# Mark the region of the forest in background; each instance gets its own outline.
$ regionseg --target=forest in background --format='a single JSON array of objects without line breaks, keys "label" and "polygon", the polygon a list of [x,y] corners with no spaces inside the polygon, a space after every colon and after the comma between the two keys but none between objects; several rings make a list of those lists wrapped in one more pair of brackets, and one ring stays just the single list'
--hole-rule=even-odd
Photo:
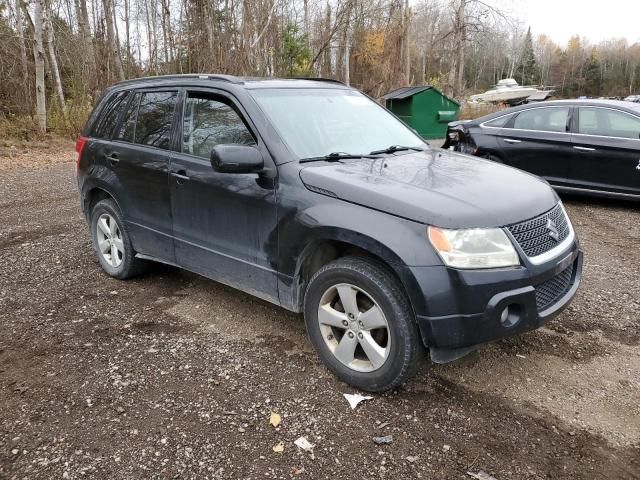
[{"label": "forest in background", "polygon": [[616,38],[591,45],[587,39],[574,35],[566,45],[558,45],[545,35],[533,36],[524,22],[490,0],[249,0],[0,0],[0,121],[15,127],[18,135],[27,135],[34,130],[76,134],[101,91],[112,83],[128,78],[176,73],[221,73],[255,76],[304,77],[320,76],[342,80],[377,98],[396,87],[428,83],[436,86],[457,99],[486,90],[502,78],[513,77],[522,85],[555,85],[557,97],[594,96],[623,96],[640,92],[640,44]]}]

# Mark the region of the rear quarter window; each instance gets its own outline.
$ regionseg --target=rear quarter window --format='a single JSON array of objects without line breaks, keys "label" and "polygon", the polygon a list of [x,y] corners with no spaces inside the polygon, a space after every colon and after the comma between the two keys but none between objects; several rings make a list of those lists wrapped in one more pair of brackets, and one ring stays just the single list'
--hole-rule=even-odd
[{"label": "rear quarter window", "polygon": [[110,139],[116,126],[119,116],[126,103],[125,101],[129,92],[116,92],[109,97],[100,111],[98,115],[91,133],[92,136],[97,138]]},{"label": "rear quarter window", "polygon": [[484,121],[483,125],[489,127],[500,128],[504,127],[507,123],[512,117],[512,114],[508,114],[485,122]]}]

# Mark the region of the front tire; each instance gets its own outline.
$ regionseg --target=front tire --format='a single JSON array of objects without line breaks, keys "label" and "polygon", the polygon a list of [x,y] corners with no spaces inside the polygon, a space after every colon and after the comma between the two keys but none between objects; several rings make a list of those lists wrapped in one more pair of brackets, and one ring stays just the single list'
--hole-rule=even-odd
[{"label": "front tire", "polygon": [[334,261],[321,268],[310,280],[305,296],[304,305],[305,321],[309,337],[324,364],[343,381],[360,389],[372,392],[379,392],[395,388],[404,382],[415,372],[420,348],[419,340],[412,309],[398,280],[382,264],[357,257],[346,257]]},{"label": "front tire", "polygon": [[97,203],[94,207],[91,214],[91,230],[93,244],[102,269],[111,276],[120,279],[126,279],[140,274],[145,270],[146,264],[143,260],[136,258],[134,250],[120,210],[113,200],[106,199]]}]

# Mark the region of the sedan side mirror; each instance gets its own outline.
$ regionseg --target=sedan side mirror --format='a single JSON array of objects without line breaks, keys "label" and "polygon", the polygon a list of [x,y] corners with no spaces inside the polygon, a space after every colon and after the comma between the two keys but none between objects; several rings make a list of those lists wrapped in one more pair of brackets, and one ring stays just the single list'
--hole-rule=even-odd
[{"label": "sedan side mirror", "polygon": [[214,147],[211,154],[211,163],[214,170],[221,173],[252,173],[260,171],[264,168],[264,161],[261,154],[257,148],[253,146],[230,144],[221,144]]}]

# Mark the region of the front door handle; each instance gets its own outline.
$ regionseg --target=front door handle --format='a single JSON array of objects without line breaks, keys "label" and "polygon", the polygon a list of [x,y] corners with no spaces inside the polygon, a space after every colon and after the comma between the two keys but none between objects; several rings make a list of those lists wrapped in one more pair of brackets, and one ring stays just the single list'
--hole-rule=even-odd
[{"label": "front door handle", "polygon": [[521,143],[521,141],[519,140],[507,138],[506,139],[505,137],[504,142],[508,143],[513,144]]},{"label": "front door handle", "polygon": [[177,170],[179,171],[175,171],[171,172],[171,175],[175,178],[176,178],[178,184],[182,184],[190,179],[186,174],[186,170]]},{"label": "front door handle", "polygon": [[572,147],[577,150],[582,151],[589,152],[597,150],[595,148],[585,147],[577,146]]}]

